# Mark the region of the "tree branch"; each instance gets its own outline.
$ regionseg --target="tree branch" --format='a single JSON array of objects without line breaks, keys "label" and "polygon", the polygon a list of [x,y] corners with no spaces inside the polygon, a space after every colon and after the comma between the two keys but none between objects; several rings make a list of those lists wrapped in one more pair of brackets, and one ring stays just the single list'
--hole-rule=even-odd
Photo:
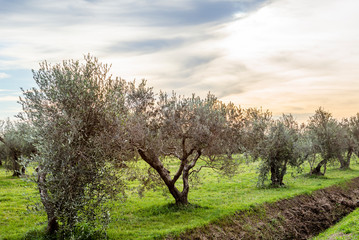
[{"label": "tree branch", "polygon": [[197,156],[193,159],[189,166],[189,169],[192,169],[196,164],[198,160],[202,154],[201,150],[198,150],[197,152]]},{"label": "tree branch", "polygon": [[191,173],[196,173],[200,172],[202,168],[211,168],[211,167],[207,165],[204,165],[200,167],[200,168],[196,170],[192,170],[189,175],[193,174]]},{"label": "tree branch", "polygon": [[181,160],[184,161],[182,160],[187,159],[188,156],[186,152],[186,146],[185,145],[186,137],[183,137],[182,140],[182,156]]},{"label": "tree branch", "polygon": [[185,165],[185,162],[183,161],[181,161],[181,164],[178,170],[174,176],[172,180],[173,185],[177,180],[178,180],[182,173]]}]

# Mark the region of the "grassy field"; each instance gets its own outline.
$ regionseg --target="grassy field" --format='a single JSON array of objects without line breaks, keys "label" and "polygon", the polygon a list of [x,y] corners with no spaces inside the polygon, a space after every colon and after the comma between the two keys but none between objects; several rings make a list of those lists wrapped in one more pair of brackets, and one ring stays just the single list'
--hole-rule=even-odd
[{"label": "grassy field", "polygon": [[[354,161],[351,170],[341,171],[335,166],[329,167],[326,177],[314,178],[303,175],[298,175],[294,178],[288,173],[285,179],[286,187],[275,189],[260,189],[256,188],[257,177],[255,164],[242,164],[240,173],[232,178],[221,177],[211,170],[205,169],[201,174],[201,184],[190,190],[189,199],[191,207],[184,209],[179,209],[173,205],[173,199],[159,190],[146,192],[142,198],[130,191],[126,202],[113,202],[112,221],[108,230],[109,239],[152,239],[169,234],[177,234],[187,229],[207,224],[238,211],[263,202],[271,202],[305,193],[309,193],[315,190],[346,181],[359,175],[359,164]],[[46,216],[42,213],[27,212],[27,204],[32,202],[27,198],[34,198],[37,194],[37,190],[29,184],[20,179],[13,178],[10,173],[0,167],[0,239],[23,239],[26,233],[30,231],[38,231],[45,228]]]},{"label": "grassy field", "polygon": [[327,230],[311,240],[348,240],[359,239],[359,209],[356,209],[356,210],[344,218],[338,223],[334,226],[328,229]]},{"label": "grassy field", "polygon": [[32,212],[28,211],[27,206],[35,199],[37,199],[37,192],[34,185],[16,177],[11,177],[12,173],[6,171],[0,166],[0,239],[20,239],[24,236],[26,232],[31,231],[38,230],[43,228],[43,223],[46,219],[46,215],[43,213]]}]

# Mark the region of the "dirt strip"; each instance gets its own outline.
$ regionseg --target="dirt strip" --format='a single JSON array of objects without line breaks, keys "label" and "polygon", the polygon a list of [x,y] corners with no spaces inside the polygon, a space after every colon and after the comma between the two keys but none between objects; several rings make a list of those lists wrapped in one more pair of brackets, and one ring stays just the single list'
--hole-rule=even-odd
[{"label": "dirt strip", "polygon": [[309,195],[300,195],[290,199],[283,200],[273,203],[261,205],[248,210],[239,212],[234,215],[203,227],[194,229],[184,233],[177,237],[167,237],[167,239],[198,239],[202,240],[213,239],[246,239],[250,240],[257,239],[273,240],[286,239],[308,239],[318,234],[333,225],[356,208],[359,207],[359,177],[341,186],[334,186],[319,190]]}]

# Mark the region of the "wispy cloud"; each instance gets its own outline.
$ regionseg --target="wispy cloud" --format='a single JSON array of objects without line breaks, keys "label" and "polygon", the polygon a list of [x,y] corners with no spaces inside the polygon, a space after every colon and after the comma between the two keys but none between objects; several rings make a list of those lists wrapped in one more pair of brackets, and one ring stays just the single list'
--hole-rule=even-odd
[{"label": "wispy cloud", "polygon": [[19,99],[19,97],[17,96],[0,96],[0,102],[5,102],[12,101],[12,102],[20,100]]},{"label": "wispy cloud", "polygon": [[108,50],[110,52],[135,53],[145,54],[146,53],[151,53],[167,49],[170,49],[178,47],[186,42],[186,39],[180,38],[174,38],[168,39],[158,38],[156,39],[150,39],[130,41],[122,41],[109,47]]},{"label": "wispy cloud", "polygon": [[18,92],[16,90],[2,89],[0,89],[0,93],[1,92],[13,93]]},{"label": "wispy cloud", "polygon": [[11,77],[9,76],[11,75],[9,75],[5,73],[0,72],[0,79],[3,79]]},{"label": "wispy cloud", "polygon": [[267,6],[245,19],[236,21],[227,25],[229,36],[223,43],[227,48],[228,54],[226,58],[230,61],[245,63],[248,70],[262,75],[259,82],[252,84],[251,77],[238,79],[237,82],[249,85],[246,92],[238,95],[235,91],[228,92],[227,100],[234,96],[247,104],[260,104],[276,111],[293,110],[303,107],[299,112],[304,112],[322,105],[334,110],[338,115],[353,114],[357,111],[359,97],[354,92],[359,90],[358,80],[359,46],[359,32],[356,24],[359,20],[355,10],[359,8],[359,2],[350,0],[343,1],[329,0],[310,1],[278,0]]},{"label": "wispy cloud", "polygon": [[60,2],[39,0],[15,0],[3,2],[1,9],[2,19],[7,19],[0,26],[2,38],[0,43],[1,55],[8,58],[1,63],[8,67],[19,67],[36,68],[39,61],[46,59],[50,61],[57,61],[69,58],[77,58],[81,55],[90,52],[100,57],[112,55],[121,56],[129,53],[140,54],[180,47],[183,43],[199,41],[204,37],[209,37],[206,33],[214,26],[232,20],[234,15],[239,12],[251,11],[260,5],[265,0],[196,0],[166,1],[160,0],[150,1],[117,1],[113,0],[89,1],[79,0],[75,1],[65,0]]},{"label": "wispy cloud", "polygon": [[189,95],[194,92],[201,95],[211,91],[226,101],[232,101],[245,106],[262,106],[277,112],[291,112],[304,116],[321,105],[341,116],[355,113],[359,106],[359,86],[357,76],[359,76],[359,31],[357,25],[359,21],[359,1],[355,0],[178,0],[171,1],[159,0],[152,1],[79,0],[50,1],[41,0],[26,0],[1,1],[0,15],[0,71],[10,75],[6,86],[0,84],[0,88],[10,89],[10,81],[17,80],[8,69],[37,69],[39,61],[45,60],[56,62],[71,58],[80,59],[82,55],[90,52],[105,62],[112,63],[112,73],[128,80],[146,78],[153,87],[169,91],[174,89],[181,94]]}]

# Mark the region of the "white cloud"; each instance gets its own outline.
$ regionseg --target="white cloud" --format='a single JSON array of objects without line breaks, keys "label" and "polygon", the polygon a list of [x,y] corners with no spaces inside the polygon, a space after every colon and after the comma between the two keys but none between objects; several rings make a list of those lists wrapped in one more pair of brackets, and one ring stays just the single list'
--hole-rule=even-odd
[{"label": "white cloud", "polygon": [[355,12],[359,7],[359,2],[352,0],[341,1],[337,0],[300,0],[277,0],[244,19],[240,19],[226,26],[228,37],[219,44],[226,50],[225,57],[211,69],[216,68],[220,80],[220,70],[225,66],[233,66],[242,64],[244,68],[237,67],[237,74],[232,73],[232,80],[228,81],[229,93],[225,99],[251,106],[264,106],[276,112],[295,112],[304,113],[314,109],[321,105],[332,111],[338,116],[355,114],[358,108],[359,96],[355,93],[359,91],[359,67],[359,30],[357,26],[359,15]]},{"label": "white cloud", "polygon": [[17,96],[0,96],[0,102],[10,102],[8,101],[12,102],[20,100],[19,99],[19,97]]},{"label": "white cloud", "polygon": [[11,75],[9,75],[5,73],[0,72],[0,79],[3,79],[11,77],[9,76]]},{"label": "white cloud", "polygon": [[[98,4],[81,0],[56,2],[56,6],[47,1],[37,4],[42,12],[31,11],[7,15],[9,24],[0,24],[1,41],[1,56],[6,56],[7,60],[0,60],[1,68],[37,68],[39,61],[46,60],[56,62],[71,58],[78,59],[89,52],[100,58],[104,62],[111,63],[113,72],[117,75],[129,80],[146,78],[155,89],[175,90],[182,94],[189,95],[193,92],[203,95],[210,90],[226,101],[234,101],[245,106],[262,106],[277,112],[291,112],[306,114],[321,105],[341,116],[355,113],[359,107],[359,86],[357,76],[359,76],[359,29],[356,25],[359,21],[359,0],[273,0],[258,10],[247,14],[239,13],[234,15],[239,18],[229,22],[172,25],[164,21],[147,22],[156,9],[179,10],[183,11],[195,8],[195,1],[156,1],[150,6],[144,1],[137,2],[137,9],[132,8],[133,1],[121,1],[122,7],[116,1],[102,1]],[[124,43],[144,44],[144,48],[133,48],[133,52],[122,49]],[[156,44],[179,39],[178,43],[166,48],[156,48]],[[169,22],[174,19],[167,15]],[[252,0],[244,0],[241,2],[252,2]],[[141,11],[145,16],[138,15]]]}]

